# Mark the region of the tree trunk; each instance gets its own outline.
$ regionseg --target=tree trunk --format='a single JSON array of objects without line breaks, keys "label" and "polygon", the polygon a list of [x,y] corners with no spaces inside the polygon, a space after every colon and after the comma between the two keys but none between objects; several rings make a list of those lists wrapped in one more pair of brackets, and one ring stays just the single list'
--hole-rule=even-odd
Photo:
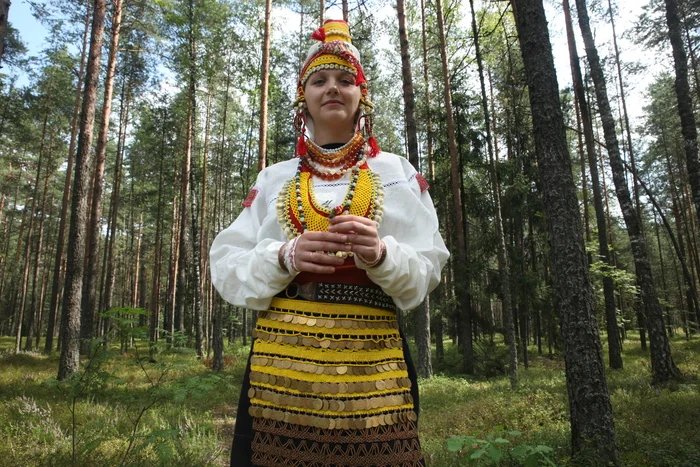
[{"label": "tree trunk", "polygon": [[652,369],[654,383],[664,383],[681,375],[673,360],[669,343],[664,330],[663,315],[654,283],[645,240],[642,233],[639,217],[632,202],[625,178],[623,163],[620,156],[615,123],[610,108],[604,75],[589,23],[586,0],[576,0],[579,23],[582,34],[596,92],[597,100],[603,126],[604,134],[618,200],[624,217],[631,243],[636,268],[637,280],[641,293],[647,329],[649,334]]},{"label": "tree trunk", "polygon": [[65,229],[68,216],[68,209],[74,160],[75,145],[77,141],[78,127],[80,112],[83,77],[85,69],[86,61],[90,20],[90,4],[89,0],[86,3],[86,8],[80,66],[77,78],[74,109],[71,124],[71,136],[69,146],[66,174],[64,185],[56,254],[54,263],[47,333],[44,351],[49,354],[53,349],[53,341],[58,308],[59,297],[61,293],[61,283],[60,279],[65,239]]},{"label": "tree trunk", "polygon": [[[448,135],[448,150],[450,159],[451,185],[454,221],[454,227],[456,232],[457,254],[454,263],[460,268],[467,268],[467,259],[465,237],[463,228],[462,185],[460,177],[460,160],[456,145],[454,114],[452,104],[451,89],[446,47],[446,38],[444,20],[442,9],[442,0],[435,1],[437,17],[443,78],[444,96]],[[457,284],[457,293],[459,306],[463,319],[465,342],[463,342],[464,368],[465,373],[472,374],[474,370],[473,363],[473,348],[471,324],[471,311],[468,305],[467,295],[469,292],[461,284]]]},{"label": "tree trunk", "polygon": [[31,303],[30,313],[28,317],[27,329],[25,346],[24,350],[28,351],[32,350],[32,341],[35,330],[35,322],[39,323],[38,328],[40,329],[41,325],[38,316],[40,313],[40,297],[37,297],[37,287],[39,280],[39,269],[41,261],[43,245],[44,227],[44,222],[48,216],[46,213],[46,200],[49,189],[49,183],[51,175],[53,171],[53,149],[54,135],[50,136],[48,160],[42,193],[41,207],[40,209],[41,215],[38,228],[33,263]]},{"label": "tree trunk", "polygon": [[[212,312],[214,324],[212,337],[214,354],[213,363],[213,371],[223,371],[224,367],[223,352],[223,311],[218,295],[212,304]],[[222,165],[223,158],[226,148],[226,130],[231,79],[231,74],[227,71],[225,88],[221,132],[221,144],[217,158],[219,162],[218,166]],[[213,216],[217,223],[217,231],[222,230],[220,209],[221,205],[222,181],[223,175],[220,169],[219,174],[214,201]],[[229,65],[231,62],[231,57],[229,57]],[[226,68],[230,69],[230,66]]]},{"label": "tree trunk", "polygon": [[698,158],[697,129],[688,79],[687,57],[683,41],[677,0],[665,0],[668,32],[673,51],[675,71],[675,90],[677,98],[678,110],[681,122],[681,130],[683,138],[687,171],[693,195],[693,201],[696,211],[696,216],[700,216],[700,165]]},{"label": "tree trunk", "polygon": [[4,49],[5,37],[7,29],[8,19],[11,2],[10,0],[0,0],[0,70],[2,67],[2,58],[4,53]]},{"label": "tree trunk", "polygon": [[158,197],[154,254],[154,266],[151,294],[151,313],[149,338],[152,345],[158,342],[159,334],[160,308],[160,283],[161,269],[162,247],[162,211],[164,167],[166,134],[167,128],[166,122],[167,110],[162,110],[162,132],[160,149],[159,154],[160,159],[159,168]]},{"label": "tree trunk", "polygon": [[86,281],[82,299],[81,326],[81,354],[88,354],[90,350],[90,340],[96,336],[96,314],[97,310],[96,295],[96,286],[98,282],[99,245],[101,237],[102,199],[107,141],[111,111],[111,105],[119,42],[122,10],[122,0],[114,0],[113,5],[111,39],[107,67],[102,114],[95,152],[94,184],[92,190],[92,202],[87,236],[89,240],[87,254]]},{"label": "tree trunk", "polygon": [[91,153],[97,86],[100,68],[100,59],[106,8],[106,0],[95,0],[94,5],[89,57],[87,62],[86,81],[80,125],[75,171],[75,182],[73,186],[69,244],[67,255],[67,267],[63,300],[62,333],[62,347],[57,379],[62,380],[72,375],[79,368],[79,353],[78,338],[80,331],[80,305],[83,280],[84,266],[87,205],[87,193],[89,189],[89,169],[92,157]]},{"label": "tree trunk", "polygon": [[494,210],[497,240],[498,244],[497,248],[499,275],[501,283],[501,294],[503,298],[503,314],[506,340],[509,348],[509,377],[512,389],[517,386],[518,375],[517,342],[513,312],[510,277],[503,226],[500,189],[493,146],[491,130],[491,118],[489,110],[485,82],[483,62],[480,49],[479,34],[476,21],[476,14],[474,8],[474,0],[470,0],[470,5],[472,17],[472,30],[481,88],[481,103],[484,116],[484,126],[486,131],[487,147],[489,162],[491,185],[494,202]]},{"label": "tree trunk", "polygon": [[[194,306],[194,323],[197,355],[201,360],[204,356],[203,333],[202,299],[201,260],[200,254],[202,246],[200,242],[201,231],[198,227],[198,214],[196,190],[197,160],[194,154],[195,138],[196,90],[197,67],[196,58],[196,40],[194,28],[194,1],[190,0],[189,16],[190,14],[189,47],[189,104],[187,137],[189,166],[189,183],[192,194],[189,198],[191,213],[191,231],[192,253],[193,258],[192,265],[193,278],[192,282]],[[206,185],[206,179],[202,183]],[[206,158],[206,147],[204,157]]]},{"label": "tree trunk", "polygon": [[207,343],[207,355],[211,344],[209,328],[210,318],[211,300],[204,300],[208,274],[205,273],[208,264],[206,247],[207,243],[207,227],[206,223],[207,215],[208,160],[209,156],[211,119],[212,97],[213,89],[210,90],[207,101],[204,148],[202,158],[202,190],[200,208],[199,242],[200,276],[199,284],[203,305],[203,315],[207,317],[206,322],[204,339]]},{"label": "tree trunk", "polygon": [[428,174],[431,182],[435,182],[435,170],[433,156],[433,139],[431,114],[430,91],[430,85],[428,59],[428,51],[426,27],[426,15],[425,0],[421,0],[421,28],[422,38],[423,60],[423,73],[425,89],[425,105],[427,110],[425,118],[426,122],[427,157],[428,161]]},{"label": "tree trunk", "polygon": [[43,161],[44,143],[46,139],[49,112],[46,108],[42,129],[41,143],[39,151],[39,158],[37,164],[37,171],[33,187],[33,191],[31,207],[29,213],[29,222],[27,232],[27,238],[24,253],[23,272],[21,286],[21,296],[20,303],[15,312],[15,352],[21,351],[21,341],[24,318],[24,310],[26,302],[30,267],[30,262],[32,239],[34,220],[36,216],[36,205],[39,194],[39,185],[40,177]]},{"label": "tree trunk", "polygon": [[349,22],[349,13],[348,0],[342,0],[342,9],[343,19],[345,22]]},{"label": "tree trunk", "polygon": [[[134,265],[134,274],[133,287],[131,297],[131,307],[133,308],[142,307],[144,300],[140,300],[139,297],[145,295],[140,292],[141,287],[144,277],[142,277],[140,268],[141,262],[141,243],[143,224],[143,217],[141,214],[139,222],[139,228],[136,237],[137,246],[136,247],[136,251],[134,257],[135,264]],[[141,327],[145,324],[140,322]]]},{"label": "tree trunk", "polygon": [[[397,13],[398,19],[402,69],[403,94],[408,151],[408,158],[416,171],[420,171],[420,163],[418,151],[417,130],[415,115],[415,102],[408,37],[406,26],[405,5],[405,0],[397,0]],[[417,370],[419,375],[424,378],[432,377],[430,324],[429,309],[425,301],[414,310],[415,324],[415,335],[418,352]]]},{"label": "tree trunk", "polygon": [[[632,142],[632,138],[627,108],[625,91],[620,58],[620,53],[617,41],[617,37],[613,12],[611,0],[608,0],[608,9],[613,35],[613,41],[617,73],[620,89],[620,98],[622,106],[624,129],[626,134],[631,166],[632,170],[636,172],[636,164],[635,153]],[[633,191],[635,203],[635,207],[640,220],[642,215],[639,193],[639,185],[637,179],[633,177]]]},{"label": "tree trunk", "polygon": [[[608,267],[612,267],[609,250],[607,226],[600,185],[591,116],[583,85],[583,81],[571,18],[569,0],[563,0],[563,7],[565,16],[570,59],[574,88],[584,130],[585,144],[589,165],[596,217],[600,260]],[[611,276],[606,269],[603,279],[605,313],[610,367],[614,369],[623,369],[620,341],[618,337],[618,329],[614,290],[614,284]]]},{"label": "tree trunk", "polygon": [[[129,84],[125,76],[122,86],[120,105],[120,120],[116,153],[116,160],[113,177],[112,190],[108,220],[107,236],[105,242],[105,254],[103,260],[103,275],[104,279],[99,309],[106,311],[112,309],[112,300],[115,277],[115,268],[114,249],[116,234],[118,230],[118,214],[121,201],[121,190],[123,162],[126,142],[126,130],[128,126],[129,104],[130,95]],[[108,333],[110,324],[108,319],[103,322],[104,333]]]},{"label": "tree trunk", "polygon": [[602,352],[595,315],[594,297],[588,274],[588,265],[584,246],[581,220],[568,151],[563,116],[560,103],[559,90],[542,0],[521,0],[514,3],[516,23],[528,85],[542,193],[551,247],[551,277],[559,307],[569,401],[573,454],[581,459],[595,459],[595,463],[619,465],[619,461],[616,444],[612,409],[605,374]]},{"label": "tree trunk", "polygon": [[271,0],[265,0],[265,18],[263,38],[261,78],[260,111],[260,117],[258,155],[258,171],[262,170],[266,167],[267,127],[269,77],[270,57],[271,16]]}]

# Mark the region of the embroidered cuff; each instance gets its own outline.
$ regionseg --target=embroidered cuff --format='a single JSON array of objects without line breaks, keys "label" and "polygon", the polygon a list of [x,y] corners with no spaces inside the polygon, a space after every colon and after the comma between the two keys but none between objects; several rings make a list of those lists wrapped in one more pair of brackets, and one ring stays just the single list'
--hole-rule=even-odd
[{"label": "embroidered cuff", "polygon": [[385,243],[381,240],[380,246],[380,250],[379,254],[375,260],[371,262],[366,261],[359,255],[357,255],[359,261],[363,263],[367,268],[373,268],[381,264],[386,258],[387,252]]}]

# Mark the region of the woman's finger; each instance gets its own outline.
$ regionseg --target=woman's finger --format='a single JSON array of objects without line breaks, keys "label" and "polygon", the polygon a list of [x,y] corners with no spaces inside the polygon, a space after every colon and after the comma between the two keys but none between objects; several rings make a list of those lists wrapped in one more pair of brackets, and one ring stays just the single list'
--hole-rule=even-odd
[{"label": "woman's finger", "polygon": [[378,236],[372,235],[348,234],[348,242],[352,245],[357,245],[372,246],[376,247],[380,241]]},{"label": "woman's finger", "polygon": [[347,220],[347,221],[331,225],[329,228],[329,232],[348,234],[353,232],[357,234],[366,235],[377,235],[376,224],[372,225],[367,224],[363,223],[353,220]]},{"label": "woman's finger", "polygon": [[334,255],[329,255],[324,252],[320,251],[303,251],[297,253],[297,264],[300,258],[304,263],[310,263],[318,265],[340,265],[344,262],[344,258],[338,257]]},{"label": "woman's finger", "polygon": [[345,243],[339,243],[323,241],[307,241],[303,242],[299,241],[297,245],[297,251],[301,250],[304,251],[330,251],[334,252],[341,251],[350,251],[351,246]]},{"label": "woman's finger", "polygon": [[324,241],[339,243],[343,243],[347,241],[347,237],[343,234],[339,234],[334,232],[304,232],[299,240]]}]

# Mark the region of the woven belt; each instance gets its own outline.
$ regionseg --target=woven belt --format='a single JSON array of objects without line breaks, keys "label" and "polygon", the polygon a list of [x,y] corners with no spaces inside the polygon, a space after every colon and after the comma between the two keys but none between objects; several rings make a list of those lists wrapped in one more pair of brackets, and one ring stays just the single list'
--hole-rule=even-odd
[{"label": "woven belt", "polygon": [[302,299],[310,301],[361,305],[384,309],[389,309],[393,310],[396,306],[392,298],[385,293],[380,287],[370,287],[359,285],[343,283],[315,282],[309,282],[302,284],[298,284],[293,282],[288,285],[286,289],[277,294],[277,298]]}]

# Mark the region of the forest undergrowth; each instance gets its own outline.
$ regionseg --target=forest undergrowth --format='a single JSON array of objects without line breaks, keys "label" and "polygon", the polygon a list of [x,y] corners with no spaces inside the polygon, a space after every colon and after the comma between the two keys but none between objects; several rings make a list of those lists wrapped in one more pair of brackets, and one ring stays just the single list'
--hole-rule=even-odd
[{"label": "forest undergrowth", "polygon": [[[115,343],[108,353],[98,349],[91,360],[86,359],[79,377],[66,384],[55,382],[58,354],[15,353],[10,339],[0,337],[0,465],[47,466],[154,466],[227,466],[239,391],[248,351],[239,345],[227,348],[226,371],[216,374],[190,350],[163,351],[150,359],[146,344],[138,345],[123,355]],[[530,348],[529,369],[521,367],[518,390],[512,391],[507,376],[465,377],[457,372],[461,359],[455,347],[446,342],[443,362],[433,362],[437,376],[420,382],[420,432],[423,449],[430,466],[487,465],[522,465],[514,460],[518,446],[543,446],[552,451],[545,457],[557,465],[569,465],[569,424],[563,359],[537,355],[535,346]],[[700,466],[700,337],[672,340],[674,357],[686,379],[663,388],[651,387],[651,367],[634,334],[624,344],[624,370],[607,372],[623,466]],[[477,368],[481,375],[499,373],[501,343],[489,350],[490,364]],[[458,452],[448,450],[448,440],[458,436],[471,436],[478,441]],[[473,461],[470,456],[495,439],[500,456],[484,455]]]}]

